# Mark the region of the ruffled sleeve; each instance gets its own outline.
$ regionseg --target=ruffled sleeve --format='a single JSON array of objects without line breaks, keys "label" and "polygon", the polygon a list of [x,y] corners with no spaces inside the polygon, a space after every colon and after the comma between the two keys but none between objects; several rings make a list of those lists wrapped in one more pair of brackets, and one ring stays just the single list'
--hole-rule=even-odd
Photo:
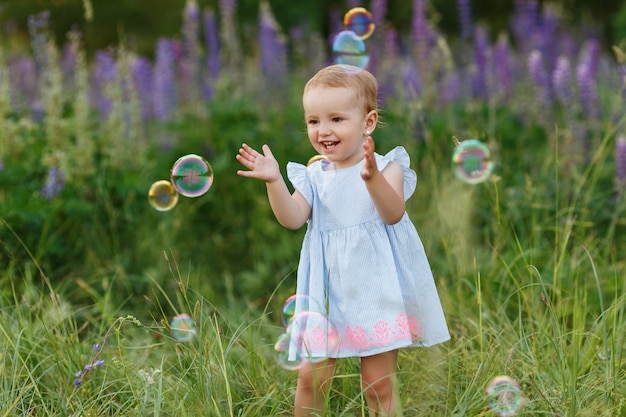
[{"label": "ruffled sleeve", "polygon": [[404,185],[403,189],[405,201],[409,199],[416,189],[417,177],[415,171],[410,168],[410,158],[405,148],[401,146],[397,146],[385,155],[378,158],[377,159],[378,170],[383,170],[390,161],[397,161],[402,168],[404,179]]},{"label": "ruffled sleeve", "polygon": [[289,180],[292,184],[294,188],[300,192],[309,204],[311,207],[313,202],[313,192],[311,184],[306,166],[298,163],[292,162],[288,162],[287,167],[287,176]]}]

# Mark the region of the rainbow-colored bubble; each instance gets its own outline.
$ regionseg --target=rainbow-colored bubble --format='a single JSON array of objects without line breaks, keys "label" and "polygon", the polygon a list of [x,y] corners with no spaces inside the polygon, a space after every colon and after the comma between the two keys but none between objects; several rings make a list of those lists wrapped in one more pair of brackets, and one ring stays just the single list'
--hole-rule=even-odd
[{"label": "rainbow-colored bubble", "polygon": [[192,318],[187,314],[183,313],[175,316],[172,321],[170,325],[171,334],[173,338],[180,342],[187,342],[191,340],[195,337],[196,333],[195,323]]},{"label": "rainbow-colored bubble", "polygon": [[375,25],[373,21],[371,13],[366,9],[362,7],[354,7],[347,12],[344,16],[344,26],[346,30],[352,31],[362,40],[368,39],[373,33],[375,29]]},{"label": "rainbow-colored bubble", "polygon": [[476,184],[484,181],[488,179],[492,173],[494,168],[494,164],[491,158],[491,153],[488,147],[483,143],[476,139],[469,139],[458,143],[453,152],[452,161],[452,170],[455,176],[460,180],[468,184]]},{"label": "rainbow-colored bubble", "polygon": [[321,161],[322,167],[322,171],[334,171],[336,168],[335,164],[329,160],[326,156],[322,155],[315,155],[309,159],[307,163],[307,167],[309,167],[314,163],[318,161]]},{"label": "rainbow-colored bubble", "polygon": [[277,339],[274,347],[276,360],[278,365],[285,369],[290,370],[296,370],[303,366],[307,362],[299,355],[294,356],[296,357],[289,358],[289,354],[291,342],[291,337],[290,333],[282,333]]},{"label": "rainbow-colored bubble", "polygon": [[158,211],[167,211],[172,209],[178,202],[178,194],[172,185],[170,181],[164,180],[159,180],[152,184],[148,192],[148,199],[151,206]]},{"label": "rainbow-colored bubble", "polygon": [[366,68],[369,63],[370,59],[363,39],[357,35],[354,31],[349,30],[345,30],[338,33],[334,39],[332,46],[332,51],[333,59],[336,64],[351,66],[361,69]]},{"label": "rainbow-colored bubble", "polygon": [[213,171],[211,166],[203,157],[193,154],[189,154],[178,159],[174,164],[171,171],[171,182],[176,191],[182,195],[188,197],[197,197],[202,195],[209,190],[213,182]]},{"label": "rainbow-colored bubble", "polygon": [[524,404],[524,398],[518,382],[507,376],[496,376],[486,389],[488,405],[491,410],[497,415],[501,417],[511,417],[516,415]]}]

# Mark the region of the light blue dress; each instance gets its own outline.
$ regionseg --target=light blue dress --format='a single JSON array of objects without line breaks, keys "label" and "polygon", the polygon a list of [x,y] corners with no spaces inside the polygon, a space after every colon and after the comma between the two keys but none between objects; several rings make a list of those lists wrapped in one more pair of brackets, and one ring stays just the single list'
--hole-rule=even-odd
[{"label": "light blue dress", "polygon": [[[363,161],[352,167],[341,169],[325,169],[323,161],[316,161],[308,167],[290,161],[287,166],[287,175],[293,186],[301,193],[312,208],[301,250],[297,274],[296,319],[291,326],[290,361],[299,358],[320,359],[331,357],[367,356],[410,346],[429,346],[449,340],[449,333],[433,277],[422,243],[414,226],[406,213],[398,223],[391,225],[384,224],[379,215],[360,175]],[[413,193],[416,186],[416,174],[410,167],[410,159],[404,147],[396,147],[384,156],[376,154],[377,167],[382,170],[392,161],[397,161],[402,167],[404,174],[404,196],[406,201]]]}]

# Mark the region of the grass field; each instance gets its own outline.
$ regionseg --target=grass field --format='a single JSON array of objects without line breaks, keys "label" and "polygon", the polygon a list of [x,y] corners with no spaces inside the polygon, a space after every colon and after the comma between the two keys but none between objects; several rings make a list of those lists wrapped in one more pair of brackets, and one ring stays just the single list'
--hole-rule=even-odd
[{"label": "grass field", "polygon": [[[288,231],[277,225],[267,204],[264,184],[237,177],[235,155],[242,141],[257,146],[269,142],[280,163],[305,162],[313,155],[304,132],[300,99],[305,80],[328,61],[325,43],[318,35],[285,37],[272,22],[270,9],[262,9],[257,34],[238,38],[226,13],[217,27],[212,10],[199,13],[191,0],[185,10],[181,39],[160,39],[153,60],[135,55],[126,43],[87,57],[75,32],[61,48],[46,37],[45,16],[32,17],[31,43],[26,49],[6,40],[0,49],[0,416],[291,416],[296,375],[276,363],[274,345],[282,329],[281,305],[295,291],[295,271],[304,230]],[[551,19],[526,28],[537,36],[519,36],[524,14],[520,9],[510,37],[491,40],[477,24],[470,40],[445,39],[417,1],[412,34],[401,34],[380,23],[368,44],[371,69],[380,81],[383,126],[376,131],[377,150],[382,154],[399,144],[408,149],[419,186],[406,207],[424,242],[453,339],[438,347],[400,351],[398,374],[404,416],[626,416],[626,212],[625,58],[621,48],[597,48],[595,41],[555,22],[551,50],[540,39]],[[147,193],[151,183],[168,177],[173,161],[188,153],[202,154],[211,164],[216,178],[210,190],[199,198],[184,198],[170,211],[158,212],[148,204]],[[492,152],[496,170],[487,181],[473,185],[460,182],[451,171],[454,138],[482,140]],[[356,358],[341,361],[326,408],[331,416],[365,416]],[[490,408],[487,388],[497,376],[508,376],[518,382],[524,405],[512,412]],[[187,343],[175,340],[168,323],[179,312],[192,316],[198,334]]]}]

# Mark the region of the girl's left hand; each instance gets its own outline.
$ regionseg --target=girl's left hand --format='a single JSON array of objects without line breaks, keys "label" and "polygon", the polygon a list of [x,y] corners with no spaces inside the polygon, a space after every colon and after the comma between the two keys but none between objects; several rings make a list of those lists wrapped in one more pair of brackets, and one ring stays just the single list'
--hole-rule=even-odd
[{"label": "girl's left hand", "polygon": [[365,161],[361,170],[361,175],[362,179],[366,181],[372,178],[379,171],[377,167],[374,151],[375,149],[375,145],[372,137],[369,135],[363,145],[364,153],[364,157]]}]

